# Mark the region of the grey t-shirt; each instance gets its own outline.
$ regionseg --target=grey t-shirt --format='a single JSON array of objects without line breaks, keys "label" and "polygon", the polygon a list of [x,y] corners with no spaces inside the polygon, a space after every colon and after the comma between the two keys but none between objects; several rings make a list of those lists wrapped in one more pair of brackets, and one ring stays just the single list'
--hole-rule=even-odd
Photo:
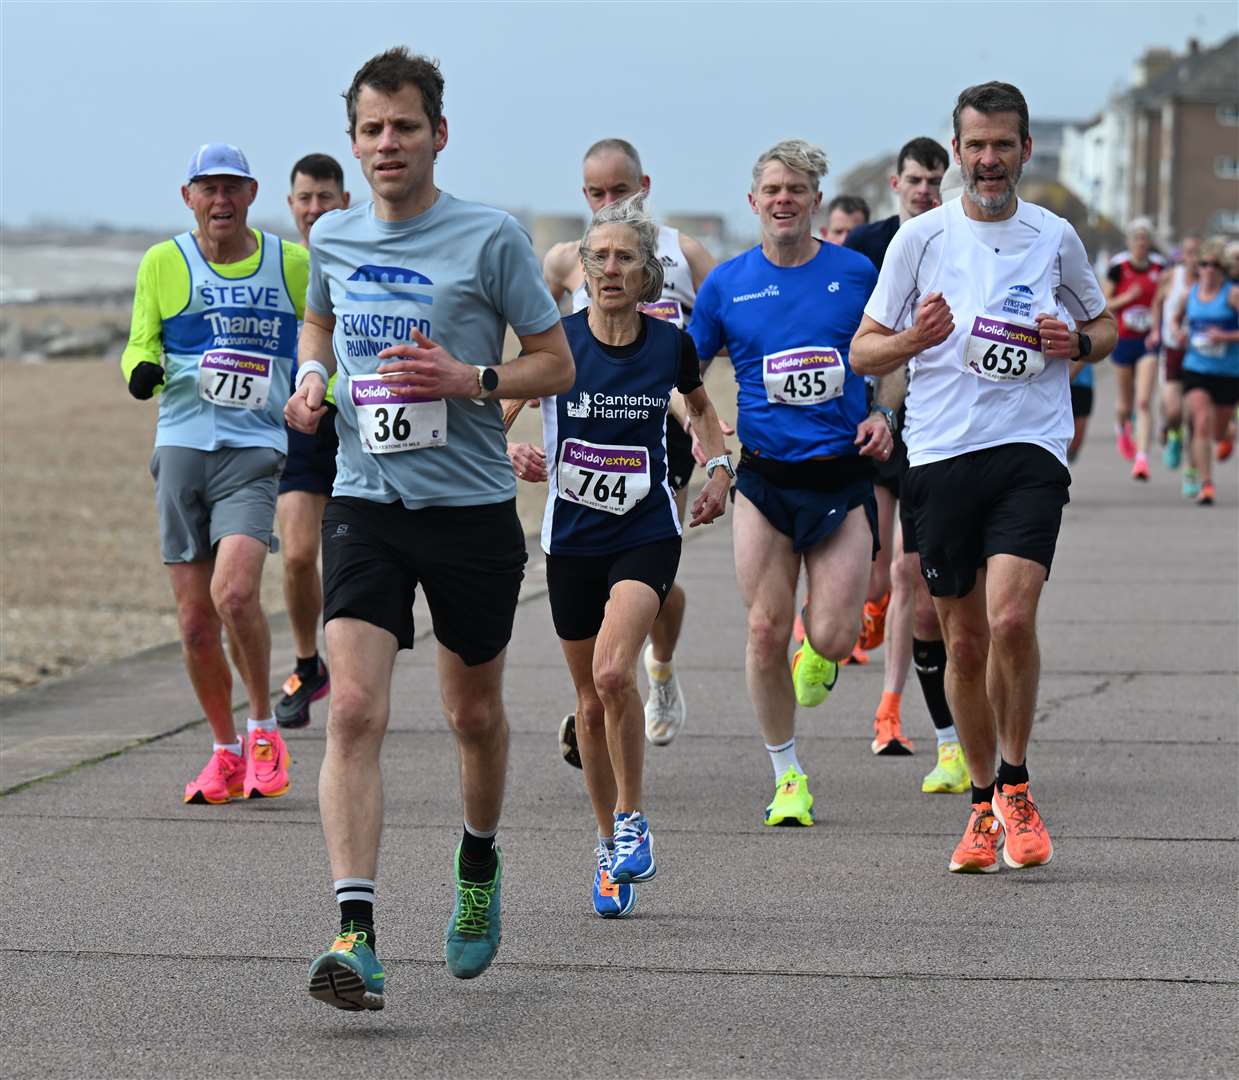
[{"label": "grey t-shirt", "polygon": [[[393,344],[413,343],[412,328],[439,344],[460,361],[477,365],[499,364],[507,324],[519,335],[546,332],[561,318],[545,284],[527,233],[507,212],[440,193],[434,205],[416,218],[395,223],[377,219],[370,203],[322,216],[311,233],[308,308],[336,317],[333,342],[338,374],[335,392],[340,440],[334,494],[383,502],[402,501],[408,508],[494,504],[515,497],[515,478],[508,458],[499,403],[456,399],[437,404],[386,398],[391,393],[371,377],[382,363],[376,353]],[[422,442],[419,449],[398,449],[402,442]]]}]

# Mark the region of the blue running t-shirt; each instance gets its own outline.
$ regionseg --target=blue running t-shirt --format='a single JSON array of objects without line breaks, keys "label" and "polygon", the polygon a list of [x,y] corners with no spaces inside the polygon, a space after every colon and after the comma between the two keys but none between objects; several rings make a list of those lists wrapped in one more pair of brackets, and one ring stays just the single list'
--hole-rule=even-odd
[{"label": "blue running t-shirt", "polygon": [[878,276],[872,261],[858,252],[822,242],[815,257],[799,267],[779,267],[766,258],[759,246],[715,267],[701,286],[689,328],[701,360],[708,361],[724,347],[729,351],[738,386],[738,435],[745,448],[784,462],[855,453],[856,428],[867,414],[865,380],[852,372],[848,359],[850,344]]}]

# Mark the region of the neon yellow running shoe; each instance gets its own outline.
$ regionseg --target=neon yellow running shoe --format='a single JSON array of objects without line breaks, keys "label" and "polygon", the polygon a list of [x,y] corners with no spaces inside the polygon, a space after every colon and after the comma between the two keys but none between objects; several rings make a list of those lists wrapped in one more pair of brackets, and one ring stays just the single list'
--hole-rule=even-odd
[{"label": "neon yellow running shoe", "polygon": [[768,826],[795,824],[808,827],[815,823],[812,815],[813,797],[808,788],[807,775],[796,771],[794,766],[786,770],[778,780],[774,797],[767,808],[764,824]]},{"label": "neon yellow running shoe", "polygon": [[970,775],[962,749],[958,742],[948,742],[938,746],[937,765],[923,778],[921,790],[925,793],[962,793],[970,790]]},{"label": "neon yellow running shoe", "polygon": [[823,657],[814,650],[807,637],[791,659],[791,669],[797,702],[804,707],[816,707],[825,701],[838,679],[839,666],[836,662]]}]

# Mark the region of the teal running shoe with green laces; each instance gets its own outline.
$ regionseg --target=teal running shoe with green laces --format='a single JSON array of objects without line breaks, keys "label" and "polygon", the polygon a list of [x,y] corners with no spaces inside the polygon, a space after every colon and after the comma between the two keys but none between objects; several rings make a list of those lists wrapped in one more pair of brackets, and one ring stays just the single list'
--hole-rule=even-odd
[{"label": "teal running shoe with green laces", "polygon": [[330,949],[311,962],[308,974],[308,987],[310,996],[345,1011],[376,1010],[384,1008],[384,970],[368,942],[369,934],[363,930],[353,930],[351,923],[349,929],[340,932]]},{"label": "teal running shoe with green laces", "polygon": [[470,979],[481,975],[490,965],[498,951],[501,939],[500,912],[500,889],[502,857],[497,846],[495,876],[487,883],[473,883],[461,877],[461,850],[458,844],[454,860],[456,900],[445,938],[445,958],[450,973],[459,979]]},{"label": "teal running shoe with green laces", "polygon": [[838,679],[839,665],[814,651],[807,637],[790,661],[796,700],[803,707],[810,708],[823,704]]}]

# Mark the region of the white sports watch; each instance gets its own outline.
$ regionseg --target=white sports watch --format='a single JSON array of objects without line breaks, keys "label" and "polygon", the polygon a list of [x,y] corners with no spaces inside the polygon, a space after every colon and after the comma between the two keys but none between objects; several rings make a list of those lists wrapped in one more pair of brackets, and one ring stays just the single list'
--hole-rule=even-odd
[{"label": "white sports watch", "polygon": [[726,453],[708,460],[706,464],[707,477],[711,478],[716,468],[722,467],[731,479],[735,478],[735,471],[731,461],[731,455]]}]

